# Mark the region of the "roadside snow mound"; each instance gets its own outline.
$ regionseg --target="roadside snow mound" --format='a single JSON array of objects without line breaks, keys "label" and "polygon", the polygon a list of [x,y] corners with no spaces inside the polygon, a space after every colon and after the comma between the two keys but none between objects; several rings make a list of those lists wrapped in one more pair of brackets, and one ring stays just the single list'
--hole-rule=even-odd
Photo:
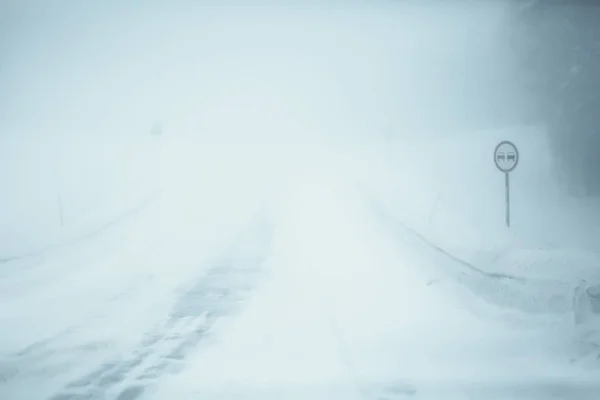
[{"label": "roadside snow mound", "polygon": [[[386,217],[412,232],[452,263],[440,263],[454,279],[460,281],[479,297],[501,308],[507,307],[526,314],[544,314],[552,320],[582,322],[600,319],[600,308],[594,308],[594,299],[587,290],[575,291],[583,279],[590,288],[600,282],[600,247],[589,239],[600,236],[600,222],[591,205],[561,196],[553,178],[550,150],[543,129],[520,127],[511,129],[444,137],[425,137],[419,138],[397,137],[385,143],[385,151],[373,149],[372,153],[357,165],[361,185],[385,211]],[[511,140],[519,147],[521,158],[518,167],[511,175],[511,195],[512,221],[510,229],[505,226],[505,204],[504,177],[495,167],[492,156],[495,145],[502,140]]]}]

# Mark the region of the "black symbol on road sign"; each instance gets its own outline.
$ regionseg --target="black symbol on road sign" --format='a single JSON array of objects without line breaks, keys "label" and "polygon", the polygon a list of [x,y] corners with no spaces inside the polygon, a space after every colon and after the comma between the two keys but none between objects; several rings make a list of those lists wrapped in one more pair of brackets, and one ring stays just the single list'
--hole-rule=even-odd
[{"label": "black symbol on road sign", "polygon": [[501,141],[496,147],[494,153],[494,161],[498,169],[502,172],[507,173],[513,171],[516,167],[519,161],[519,155],[518,151],[516,147],[512,142],[506,141]]}]

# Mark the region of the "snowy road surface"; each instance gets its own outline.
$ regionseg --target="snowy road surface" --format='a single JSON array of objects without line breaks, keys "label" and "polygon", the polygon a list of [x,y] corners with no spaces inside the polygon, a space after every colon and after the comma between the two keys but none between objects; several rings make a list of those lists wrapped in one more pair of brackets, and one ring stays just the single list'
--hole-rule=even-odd
[{"label": "snowy road surface", "polygon": [[[134,235],[145,239],[128,243],[128,249],[110,252],[113,258],[96,260],[97,267],[72,267],[89,260],[84,256],[119,243],[119,232],[23,270],[7,269],[2,274],[3,301],[2,310],[2,350],[0,362],[0,398],[5,399],[287,399],[596,399],[600,390],[600,373],[573,362],[575,343],[568,321],[528,328],[506,323],[503,304],[473,288],[485,282],[483,292],[493,292],[495,285],[482,279],[464,279],[457,261],[423,244],[407,230],[393,229],[352,179],[342,180],[332,171],[310,171],[289,181],[275,198],[230,226],[229,234],[209,235],[200,228],[206,220],[187,217],[164,222],[163,230],[186,232],[186,237],[171,235]],[[148,232],[160,212],[150,209],[144,217],[117,229]],[[532,310],[522,307],[523,319]]]},{"label": "snowy road surface", "polygon": [[[194,399],[495,400],[599,400],[600,389],[600,197],[578,198],[567,194],[590,184],[570,177],[584,165],[564,163],[577,142],[565,150],[556,133],[578,125],[562,119],[574,113],[545,112],[547,79],[537,80],[530,54],[547,54],[516,45],[528,21],[548,32],[573,32],[558,19],[532,20],[510,1],[431,2],[427,7],[416,1],[144,2],[140,1],[66,2],[0,0],[0,182],[0,400],[190,400]],[[505,225],[506,180],[493,161],[493,149],[506,139],[518,146],[518,167],[510,173],[510,228]],[[589,108],[590,93],[567,84],[568,103]],[[568,77],[586,76],[589,71],[573,68]]]}]

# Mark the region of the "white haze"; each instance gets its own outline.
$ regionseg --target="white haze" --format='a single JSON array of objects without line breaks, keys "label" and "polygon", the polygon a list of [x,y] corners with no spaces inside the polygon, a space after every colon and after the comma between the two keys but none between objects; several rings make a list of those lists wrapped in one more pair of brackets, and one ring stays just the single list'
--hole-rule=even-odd
[{"label": "white haze", "polygon": [[[151,2],[142,7],[133,2],[61,2],[7,2],[3,7],[4,19],[0,109],[3,173],[2,252],[6,256],[26,253],[55,240],[58,196],[66,209],[63,224],[78,225],[88,217],[90,225],[98,224],[153,191],[152,171],[156,172],[156,148],[148,134],[155,121],[164,125],[165,141],[185,136],[189,146],[206,147],[206,143],[222,142],[237,146],[247,143],[272,144],[288,149],[323,138],[371,140],[392,130],[396,134],[450,131],[467,128],[496,127],[515,119],[520,102],[511,83],[511,67],[501,26],[503,8],[500,3],[459,2],[455,5],[380,2],[322,3],[259,3],[253,5],[230,2],[217,6],[209,2]],[[183,172],[194,180],[193,168]]]},{"label": "white haze", "polygon": [[[113,398],[137,387],[142,370],[167,359],[171,347],[192,336],[214,310],[197,311],[196,297],[182,308],[191,314],[173,326],[164,323],[210,268],[233,259],[233,272],[260,258],[266,279],[239,317],[217,319],[214,345],[205,353],[188,354],[183,373],[160,383],[156,399],[247,394],[292,398],[359,398],[354,381],[389,382],[404,377],[426,387],[424,398],[441,398],[446,386],[483,382],[501,399],[504,384],[516,385],[515,396],[542,381],[542,399],[554,377],[571,388],[575,378],[595,383],[593,333],[571,323],[580,312],[573,304],[573,289],[583,279],[596,279],[598,225],[586,205],[558,195],[543,124],[531,120],[531,99],[517,83],[520,72],[512,55],[507,5],[499,1],[306,1],[218,2],[202,1],[5,1],[0,6],[0,327],[11,327],[0,334],[0,398],[32,399],[71,395],[72,383],[105,364],[127,369],[113,384],[77,388]],[[495,168],[490,154],[498,141],[508,139],[517,142],[523,159],[511,177],[513,216],[511,229],[505,229],[504,177]],[[140,350],[138,344],[157,331],[167,338]],[[264,216],[269,229],[252,225]],[[148,354],[136,365],[127,357]],[[230,250],[234,238],[244,245]]]}]

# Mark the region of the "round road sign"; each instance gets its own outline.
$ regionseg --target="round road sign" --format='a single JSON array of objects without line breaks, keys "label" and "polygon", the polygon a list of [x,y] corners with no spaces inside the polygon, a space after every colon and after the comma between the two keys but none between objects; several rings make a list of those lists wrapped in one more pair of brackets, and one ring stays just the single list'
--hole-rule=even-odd
[{"label": "round road sign", "polygon": [[508,141],[501,141],[496,147],[494,153],[494,160],[495,164],[500,171],[507,173],[513,171],[516,167],[519,161],[519,153],[517,148],[512,142]]}]

